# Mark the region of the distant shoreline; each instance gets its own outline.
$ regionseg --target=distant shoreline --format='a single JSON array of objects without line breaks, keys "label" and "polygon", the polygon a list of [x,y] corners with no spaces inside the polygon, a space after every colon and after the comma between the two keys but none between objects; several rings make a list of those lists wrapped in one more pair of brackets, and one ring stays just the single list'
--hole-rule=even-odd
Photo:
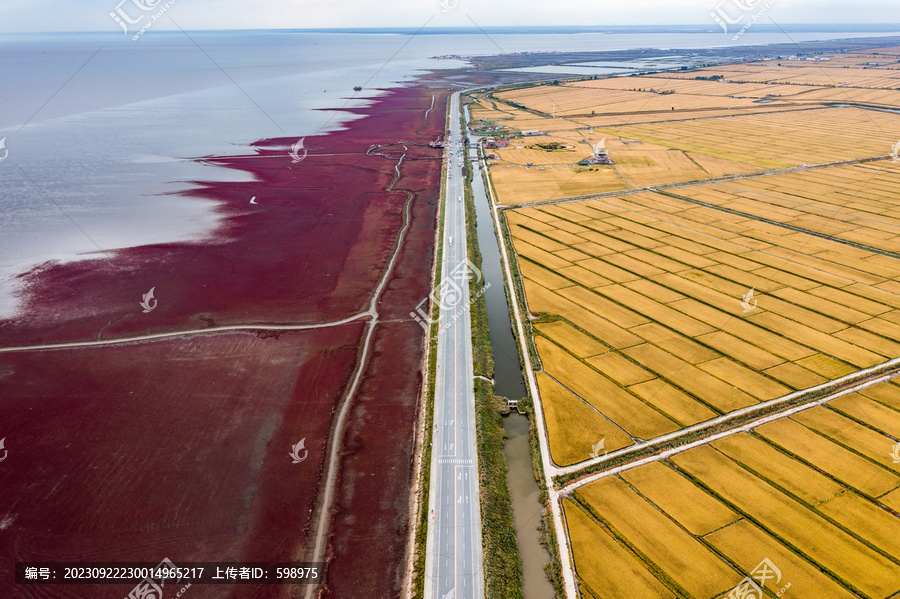
[{"label": "distant shoreline", "polygon": [[[418,28],[414,27],[378,27],[255,29],[214,29],[184,30],[199,33],[320,33],[424,35],[486,34],[534,34],[538,35],[599,33],[612,35],[625,34],[698,34],[721,33],[719,26],[711,22],[679,25],[536,26],[437,27]],[[900,22],[894,23],[826,23],[822,24],[802,23],[793,23],[776,25],[764,23],[754,24],[754,33],[779,33],[783,32],[804,33],[881,33],[900,32]],[[120,37],[119,32],[97,31],[0,32],[0,36],[33,35],[91,35],[108,33]],[[180,31],[168,29],[157,31],[153,33],[176,33],[183,35]]]}]

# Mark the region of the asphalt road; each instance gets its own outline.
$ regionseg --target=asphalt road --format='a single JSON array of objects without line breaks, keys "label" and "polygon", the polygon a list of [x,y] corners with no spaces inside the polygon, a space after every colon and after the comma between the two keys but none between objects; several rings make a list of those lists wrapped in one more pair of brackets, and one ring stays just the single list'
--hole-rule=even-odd
[{"label": "asphalt road", "polygon": [[450,162],[444,227],[441,296],[436,382],[427,546],[425,599],[483,599],[484,593],[476,440],[472,353],[466,245],[465,212],[461,166],[461,137],[459,123],[459,94],[454,94],[451,99],[449,144],[447,150]]}]

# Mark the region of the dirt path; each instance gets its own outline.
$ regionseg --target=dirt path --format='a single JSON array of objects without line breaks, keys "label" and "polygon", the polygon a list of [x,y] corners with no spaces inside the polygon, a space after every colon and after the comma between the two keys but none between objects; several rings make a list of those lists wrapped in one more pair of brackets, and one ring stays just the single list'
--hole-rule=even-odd
[{"label": "dirt path", "polygon": [[325,323],[308,325],[266,325],[260,324],[234,325],[215,327],[190,331],[183,331],[145,335],[98,341],[71,342],[65,343],[0,348],[0,353],[6,353],[80,348],[106,346],[164,339],[214,334],[222,332],[237,331],[270,331],[274,330],[287,331],[296,331],[327,328],[347,324],[354,321],[371,316],[371,310],[342,320]]},{"label": "dirt path", "polygon": [[[338,482],[338,464],[344,437],[347,417],[366,368],[375,329],[379,321],[379,313],[377,307],[384,289],[392,273],[411,222],[411,203],[415,196],[410,191],[403,191],[408,196],[404,208],[404,223],[399,233],[390,259],[373,294],[369,310],[364,314],[370,317],[361,354],[350,386],[341,401],[331,441],[327,450],[326,461],[327,465],[324,474],[324,486],[316,509],[318,513],[313,518],[314,523],[312,533],[315,538],[314,548],[308,562],[324,562],[326,543],[330,528],[335,489]],[[394,186],[400,177],[400,167],[406,155],[404,152],[395,166],[395,176],[385,190],[388,194],[394,190]],[[306,599],[312,599],[318,587],[309,584],[305,592]],[[404,145],[404,151],[409,149]]]}]

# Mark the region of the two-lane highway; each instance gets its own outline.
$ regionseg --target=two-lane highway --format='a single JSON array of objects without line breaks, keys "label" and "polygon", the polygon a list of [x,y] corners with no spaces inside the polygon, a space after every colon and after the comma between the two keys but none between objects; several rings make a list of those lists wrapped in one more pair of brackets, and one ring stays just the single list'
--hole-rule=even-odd
[{"label": "two-lane highway", "polygon": [[450,128],[447,150],[449,164],[446,191],[440,310],[434,413],[434,420],[427,543],[425,599],[482,599],[484,595],[481,530],[471,335],[465,213],[459,99],[458,93],[451,97]]}]

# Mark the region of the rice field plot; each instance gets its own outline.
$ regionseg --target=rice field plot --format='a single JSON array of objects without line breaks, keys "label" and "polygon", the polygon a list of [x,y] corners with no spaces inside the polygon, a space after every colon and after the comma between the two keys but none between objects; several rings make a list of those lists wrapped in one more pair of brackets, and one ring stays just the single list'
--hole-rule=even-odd
[{"label": "rice field plot", "polygon": [[[900,139],[900,115],[853,108],[818,109],[665,122],[616,125],[512,141],[519,147],[497,150],[492,173],[500,202],[509,205],[595,194],[626,189],[744,174],[764,175],[767,170],[889,155],[892,140]],[[868,182],[876,178],[865,164],[838,173],[849,187],[833,187],[824,183],[804,187],[810,193],[828,193],[841,189],[848,199],[856,189],[869,189]],[[579,167],[574,164],[591,155],[592,145],[603,141],[614,166]],[[810,172],[785,174],[782,180],[759,176],[734,183],[752,185],[790,185],[789,175],[805,186]],[[559,150],[549,151],[540,149],[541,142],[548,147],[558,144]],[[890,190],[872,187],[873,193],[883,192],[887,201]],[[533,168],[508,170],[511,165],[521,167],[530,163]],[[705,188],[692,191],[700,194],[713,192]]]},{"label": "rice field plot", "polygon": [[753,165],[759,170],[790,167],[885,155],[889,152],[891,143],[900,137],[900,115],[857,108],[846,107],[736,116],[731,118],[714,118],[688,121],[603,128],[604,133],[689,152]]},{"label": "rice field plot", "polygon": [[646,569],[640,558],[632,551],[622,545],[610,534],[572,501],[567,500],[563,503],[569,537],[579,578],[582,596],[595,597],[621,597],[636,596],[649,599],[666,599],[673,596],[672,592]]},{"label": "rice field plot", "polygon": [[890,460],[893,440],[880,430],[867,426],[828,407],[817,407],[799,413],[792,418],[818,434],[838,444],[851,449],[855,453],[873,462],[880,463],[896,474],[900,473],[900,465]]},{"label": "rice field plot", "polygon": [[[622,139],[612,135],[582,131],[577,140],[559,136],[540,136],[515,140],[516,146],[491,150],[496,158],[491,160],[491,173],[499,201],[505,205],[530,203],[564,197],[573,197],[626,189],[630,186],[644,186],[674,182],[699,180],[725,175],[751,172],[759,169],[755,165],[716,157],[694,154],[649,143],[640,143],[632,139]],[[575,163],[592,156],[593,145],[602,142],[616,165],[612,166],[597,165],[580,166]]]},{"label": "rice field plot", "polygon": [[841,87],[827,87],[819,88],[796,97],[796,100],[804,102],[822,102],[859,103],[891,107],[900,107],[900,92],[896,89],[847,87],[842,85]]},{"label": "rice field plot", "polygon": [[564,118],[550,119],[525,109],[521,106],[511,104],[512,100],[503,93],[496,94],[477,94],[473,96],[477,101],[469,104],[470,113],[473,119],[488,116],[493,120],[502,120],[504,125],[519,131],[533,129],[540,129],[551,128],[555,130],[568,130],[578,128],[577,124]]},{"label": "rice field plot", "polygon": [[528,111],[479,95],[476,102],[468,104],[471,119],[470,126],[476,130],[481,130],[481,126],[486,122],[497,128],[494,134],[509,135],[516,135],[525,130],[541,130],[550,129],[555,132],[574,131],[584,126],[579,123],[560,118],[553,120],[536,115]]},{"label": "rice field plot", "polygon": [[[742,116],[597,127],[617,109],[637,111],[629,94],[650,94],[663,101],[684,97],[684,114],[702,114],[704,101],[772,100],[810,106],[834,99],[844,88],[826,88],[829,75],[853,78],[852,101],[893,105],[896,71],[855,68],[866,57],[856,56],[830,68],[820,65],[734,65],[689,73],[571,83],[545,90],[543,98],[517,89],[518,101],[540,107],[551,96],[559,114],[588,110],[590,92],[600,99],[593,115],[573,119],[595,128],[570,133],[606,138],[616,173],[632,187],[751,172],[745,179],[550,205],[524,206],[505,211],[538,359],[538,379],[552,458],[556,465],[568,466],[773,399],[900,357],[900,214],[897,203],[900,164],[885,160],[767,176],[760,170],[885,156],[900,134],[900,116],[851,108],[816,108]],[[900,382],[881,383],[653,462],[581,480],[563,491],[562,501],[577,582],[583,597],[724,597],[763,563],[777,566],[779,575],[766,586],[766,595],[891,598],[900,594],[900,457]],[[723,72],[726,82],[692,79]],[[655,118],[643,113],[614,118]]]},{"label": "rice field plot", "polygon": [[[698,200],[763,218],[773,219],[785,224],[820,233],[824,233],[849,242],[894,252],[900,250],[900,208],[894,199],[900,191],[900,163],[887,161],[797,172],[680,189],[673,192],[679,196]],[[810,249],[816,253],[832,251],[830,245],[815,242],[818,246]]]},{"label": "rice field plot", "polygon": [[[838,55],[833,55],[827,60],[815,62],[803,61],[786,61],[750,64],[714,66],[691,72],[668,72],[664,77],[676,79],[691,79],[697,76],[721,76],[725,82],[733,83],[740,82],[760,84],[832,87],[840,89],[844,86],[863,88],[877,88],[896,89],[900,75],[900,71],[889,68],[855,67],[831,61]],[[873,59],[878,62],[886,62],[892,59]]]},{"label": "rice field plot", "polygon": [[[692,71],[688,79],[677,73],[641,77],[613,78],[528,87],[500,92],[482,99],[483,107],[472,108],[474,118],[491,113],[494,124],[503,121],[512,134],[531,128],[546,133],[536,138],[511,138],[508,147],[494,151],[497,195],[506,206],[672,183],[696,181],[739,174],[762,174],[767,170],[887,155],[900,133],[900,115],[851,107],[827,107],[824,103],[853,102],[886,106],[900,106],[900,94],[891,70],[831,68],[849,77],[858,71],[866,72],[872,87],[835,87],[831,83],[803,84],[775,81],[786,73],[796,75],[826,68],[822,66],[739,65]],[[591,155],[591,144],[604,140],[614,166],[578,167],[574,164]],[[533,149],[540,142],[565,146],[553,152]],[[723,81],[697,80],[726,72],[735,79]],[[523,171],[503,171],[509,165],[535,165]],[[528,110],[547,115],[555,114],[558,118],[541,118]]]},{"label": "rice field plot", "polygon": [[[750,83],[765,84],[771,81],[775,81],[784,74],[779,71],[772,71],[773,64],[769,63],[764,66],[750,65],[751,64],[735,65],[725,65],[705,67],[697,70],[682,72],[672,71],[665,74],[666,78],[686,80],[692,80],[698,76],[707,77],[719,77],[721,82],[730,83]],[[749,75],[754,75],[754,79],[745,79]],[[778,68],[776,63],[775,68]]]},{"label": "rice field plot", "polygon": [[[613,167],[605,166],[583,167],[559,166],[536,167],[506,166],[498,163],[492,166],[490,173],[499,203],[507,205],[532,203],[562,197],[574,197],[612,191],[623,191],[629,187]],[[503,152],[497,152],[498,156],[503,159]]]},{"label": "rice field plot", "polygon": [[[900,292],[887,285],[900,276],[900,261],[817,237],[793,233],[712,208],[653,193],[638,194],[508,211],[509,224],[543,371],[635,440],[646,440],[843,376],[900,356]],[[869,399],[849,415],[852,419],[889,421],[900,437],[900,420],[888,418],[895,406]],[[549,432],[551,444],[561,444],[568,433],[555,425]],[[590,458],[584,441],[579,441],[581,462]],[[577,452],[567,455],[565,465],[579,461]]]},{"label": "rice field plot", "polygon": [[754,105],[755,99],[710,95],[697,95],[685,93],[674,93],[674,89],[663,87],[656,89],[654,85],[666,86],[666,80],[660,79],[646,82],[639,78],[628,78],[634,85],[634,89],[618,89],[600,88],[603,92],[598,94],[598,89],[580,85],[562,85],[548,92],[545,87],[527,88],[497,95],[510,101],[517,102],[533,110],[549,115],[555,114],[562,117],[589,116],[591,112],[614,113],[655,112],[677,110],[715,109],[730,108],[748,108]]},{"label": "rice field plot", "polygon": [[590,514],[597,523],[601,523],[622,543],[642,558],[646,568],[659,580],[682,596],[699,597],[715,597],[731,588],[741,577],[738,572],[656,506],[645,500],[628,484],[618,477],[609,477],[578,489],[573,498],[582,506],[588,507]]},{"label": "rice field plot", "polygon": [[[852,50],[843,53],[827,55],[831,59],[825,63],[818,63],[830,68],[841,68],[845,66],[854,66],[858,67],[869,66],[874,63],[894,62],[892,66],[896,68],[896,64],[898,57],[898,49],[895,47],[882,48],[861,50]],[[777,64],[777,60],[762,64]]]},{"label": "rice field plot", "polygon": [[[832,411],[832,402],[826,407],[818,407],[676,454],[666,461],[652,462],[576,487],[565,500],[565,511],[578,583],[604,597],[601,583],[613,576],[626,561],[628,576],[653,589],[662,584],[678,596],[721,597],[766,560],[777,570],[766,588],[774,594],[786,587],[797,597],[890,597],[900,590],[900,516],[896,511],[900,490],[900,476],[891,462],[889,449],[895,441],[884,429],[860,427],[835,439],[835,432],[846,429],[819,414],[804,418],[809,413]],[[620,555],[616,570],[585,542],[587,533],[615,538]],[[870,395],[900,397],[900,385],[882,383],[867,389]],[[859,392],[841,398],[841,408],[869,401]],[[709,573],[715,581],[696,579],[697,572]],[[868,451],[874,439],[881,452]]]},{"label": "rice field plot", "polygon": [[565,82],[557,86],[539,86],[498,93],[496,97],[543,113],[561,116],[572,116],[581,119],[592,115],[659,113],[673,110],[681,111],[721,109],[739,111],[752,108],[773,107],[783,110],[787,107],[822,104],[820,99],[805,97],[808,93],[829,88],[812,85],[757,83],[699,80],[695,78],[716,74],[692,70],[690,79],[674,73],[634,77]]},{"label": "rice field plot", "polygon": [[529,163],[538,166],[570,166],[592,155],[594,148],[579,135],[567,134],[558,134],[527,137],[513,140],[507,148],[494,151],[498,158],[498,163],[502,165],[509,164],[524,166]]},{"label": "rice field plot", "polygon": [[773,446],[811,465],[821,472],[862,494],[877,498],[887,494],[900,487],[900,475],[852,450],[833,441],[798,422],[789,418],[784,418],[756,428],[754,432]]},{"label": "rice field plot", "polygon": [[[614,382],[573,357],[558,346],[540,337],[535,340],[539,350],[546,363],[543,371],[556,380],[595,408],[598,412],[609,419],[630,436],[646,439],[678,430],[678,425],[673,421],[652,408]],[[587,459],[589,452],[585,451],[584,459]]]},{"label": "rice field plot", "polygon": [[721,176],[748,173],[759,170],[757,166],[748,162],[684,151],[680,149],[658,145],[645,141],[639,145],[629,144],[624,149],[610,149],[609,154],[615,165],[616,172],[632,187],[641,187],[678,182],[696,181]]},{"label": "rice field plot", "polygon": [[545,410],[545,419],[548,430],[552,432],[550,439],[550,451],[555,462],[567,465],[579,462],[594,453],[598,443],[603,440],[601,451],[612,451],[633,445],[633,440],[593,407],[545,373],[538,373],[537,378],[541,396],[547,398],[548,404]]},{"label": "rice field plot", "polygon": [[[680,78],[668,74],[627,78],[613,78],[565,83],[565,88],[584,88],[598,90],[629,90],[644,89],[673,90],[675,95],[702,96],[716,98],[784,101],[788,100],[793,101],[805,94],[821,88],[814,86],[784,85],[741,83],[722,81],[696,80],[697,76],[707,76],[703,70],[692,72],[693,78]],[[729,103],[728,107],[735,108],[740,105]]]},{"label": "rice field plot", "polygon": [[777,112],[788,110],[803,110],[819,106],[820,102],[815,101],[808,103],[774,106],[770,104],[756,104],[752,107],[739,109],[732,108],[720,109],[688,110],[666,110],[655,112],[646,112],[607,114],[599,112],[591,116],[578,117],[577,122],[582,126],[597,128],[648,123],[655,123],[702,119],[720,117],[731,117],[744,114],[759,114]]},{"label": "rice field plot", "polygon": [[864,68],[829,68],[826,63],[820,63],[813,66],[797,66],[767,67],[763,69],[749,69],[742,71],[736,71],[727,77],[730,81],[766,81],[770,82],[820,86],[832,86],[842,84],[856,87],[877,88],[896,88],[900,82],[900,71],[894,70],[883,70]]}]

